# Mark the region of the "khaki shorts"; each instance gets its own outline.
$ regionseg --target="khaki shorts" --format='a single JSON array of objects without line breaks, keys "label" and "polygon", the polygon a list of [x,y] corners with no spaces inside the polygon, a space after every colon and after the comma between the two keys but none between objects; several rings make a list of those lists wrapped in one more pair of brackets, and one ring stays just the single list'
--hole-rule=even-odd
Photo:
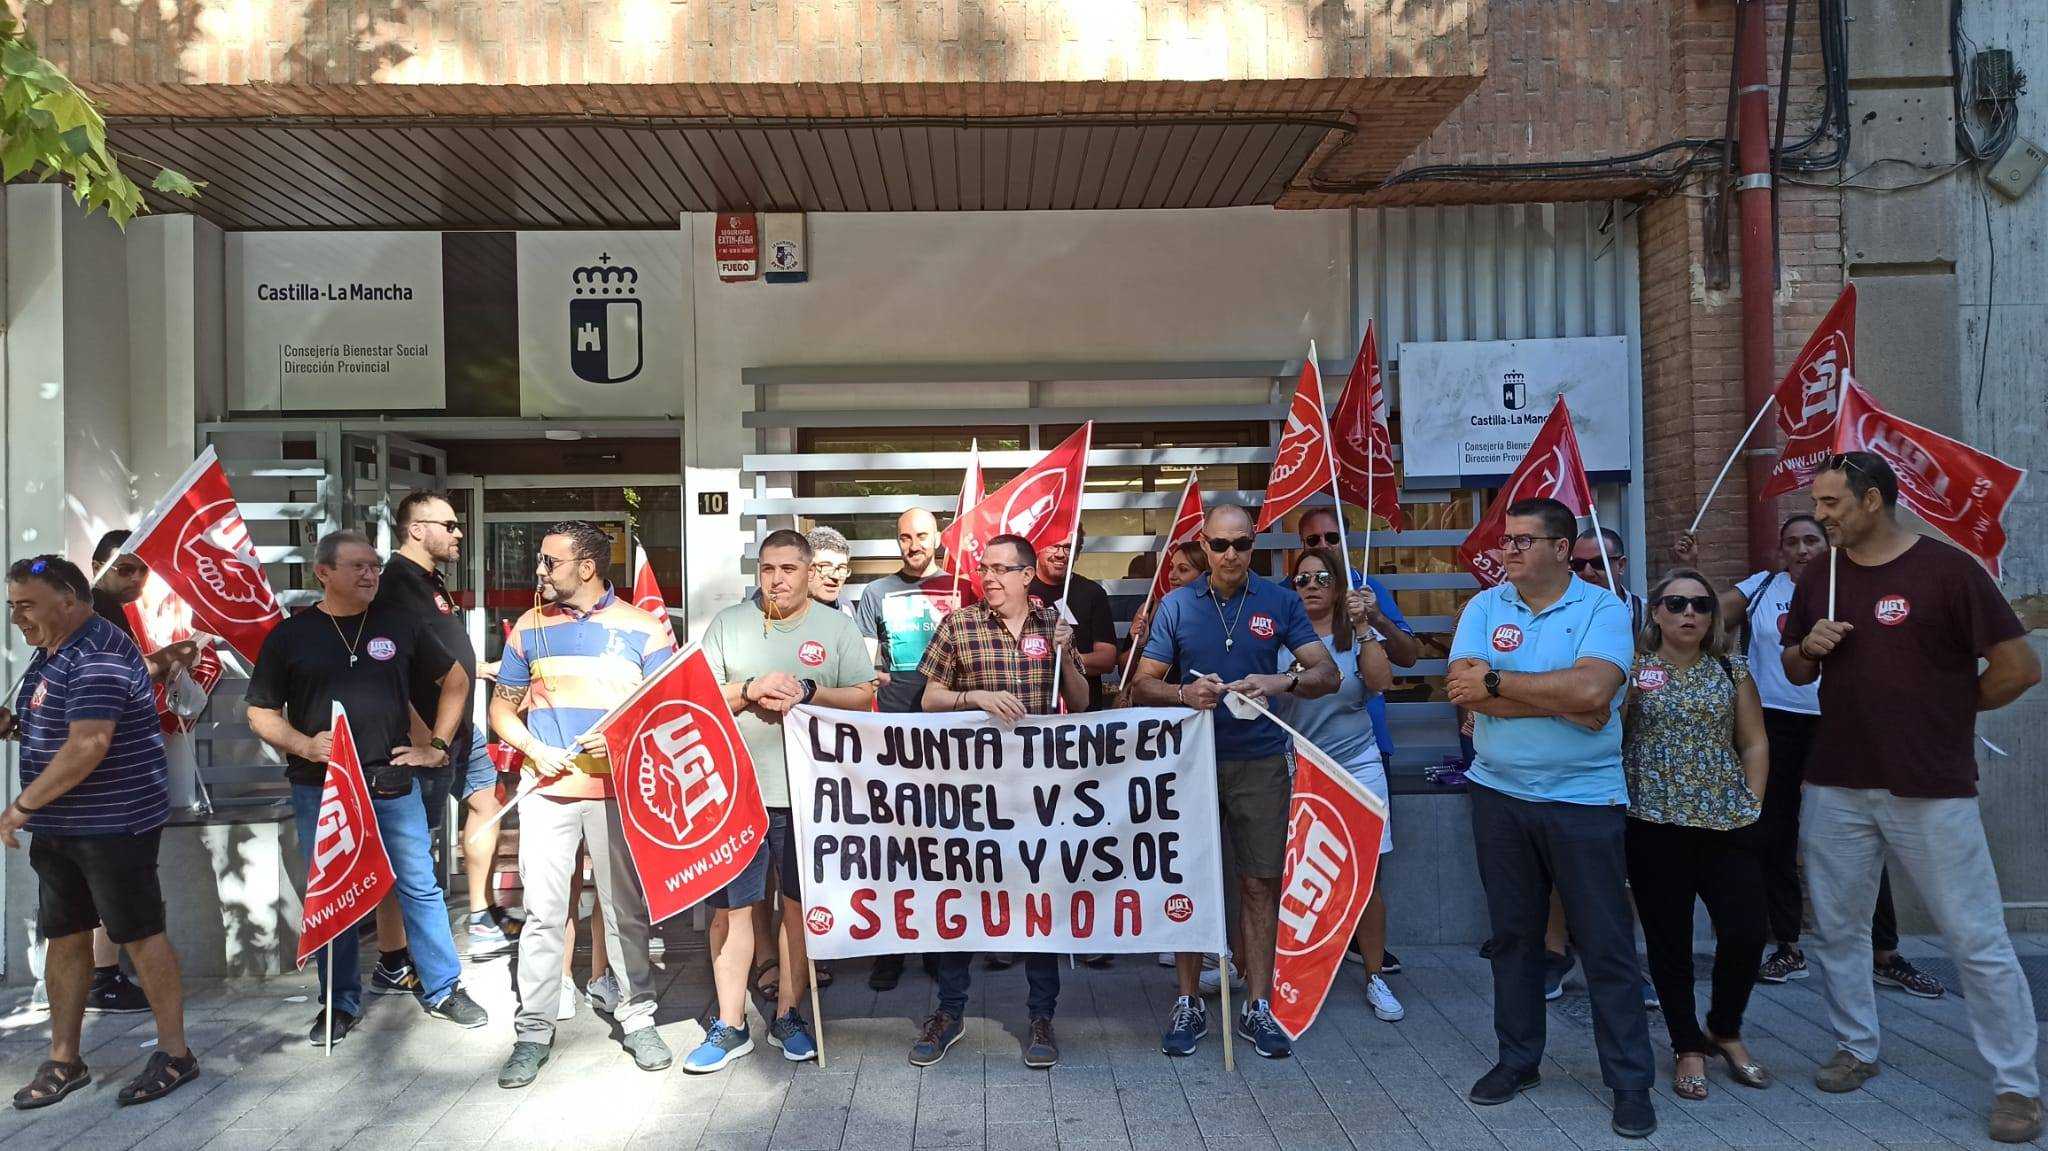
[{"label": "khaki shorts", "polygon": [[1288,814],[1291,798],[1291,763],[1285,755],[1251,759],[1217,761],[1217,787],[1225,834],[1229,835],[1237,872],[1241,877],[1275,879],[1283,877]]}]

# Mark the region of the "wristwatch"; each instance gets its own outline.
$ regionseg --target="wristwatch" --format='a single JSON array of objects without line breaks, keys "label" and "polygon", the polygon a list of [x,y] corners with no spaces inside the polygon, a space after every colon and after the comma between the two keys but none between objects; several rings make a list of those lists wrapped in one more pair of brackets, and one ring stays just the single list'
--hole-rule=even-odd
[{"label": "wristwatch", "polygon": [[800,681],[803,689],[802,704],[809,704],[815,696],[819,685],[815,679],[804,679]]},{"label": "wristwatch", "polygon": [[429,739],[429,747],[447,754],[450,750],[450,744],[444,739],[436,735]]},{"label": "wristwatch", "polygon": [[1289,683],[1286,692],[1292,694],[1296,692],[1301,678],[1299,672],[1293,672],[1289,674]]},{"label": "wristwatch", "polygon": [[1500,692],[1501,673],[1496,670],[1490,670],[1484,675],[1483,682],[1489,697],[1499,698]]}]

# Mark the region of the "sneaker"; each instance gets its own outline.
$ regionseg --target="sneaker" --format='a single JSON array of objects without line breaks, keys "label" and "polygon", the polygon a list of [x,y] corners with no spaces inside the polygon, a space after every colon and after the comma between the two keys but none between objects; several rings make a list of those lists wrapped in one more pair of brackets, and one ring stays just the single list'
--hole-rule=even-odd
[{"label": "sneaker", "polygon": [[422,990],[422,984],[410,959],[402,959],[395,964],[389,964],[381,957],[370,979],[370,989],[373,993],[388,995],[416,995]]},{"label": "sneaker", "polygon": [[1897,988],[1917,997],[1928,999],[1939,999],[1945,995],[1945,987],[1938,979],[1914,966],[1901,955],[1894,954],[1889,961],[1874,966],[1873,979],[1877,984]]},{"label": "sneaker", "polygon": [[1016,961],[1014,954],[1010,953],[993,952],[986,955],[984,963],[986,971],[1003,971],[1013,967]]},{"label": "sneaker", "polygon": [[144,992],[122,972],[103,979],[96,977],[89,991],[84,1010],[89,1013],[145,1013],[151,1008]]},{"label": "sneaker", "polygon": [[1989,1126],[1990,1137],[1995,1141],[2005,1143],[2022,1143],[2031,1141],[2039,1135],[2043,1128],[2040,1100],[2013,1093],[2001,1093],[1996,1096]]},{"label": "sneaker", "polygon": [[1643,977],[1641,982],[1643,1003],[1646,1010],[1661,1010],[1661,1000],[1653,985],[1647,977]]},{"label": "sneaker", "polygon": [[673,1063],[672,1052],[653,1026],[647,1026],[625,1034],[622,1040],[622,1046],[632,1057],[636,1066],[643,1071],[656,1072],[668,1069]]},{"label": "sneaker", "polygon": [[1611,1128],[1620,1137],[1633,1139],[1647,1138],[1655,1131],[1657,1123],[1649,1089],[1618,1089],[1613,1092],[1613,1102]]},{"label": "sneaker", "polygon": [[785,1061],[800,1062],[816,1059],[817,1046],[808,1023],[799,1014],[793,1006],[789,1011],[771,1022],[767,1035],[769,1044],[782,1050]]},{"label": "sneaker", "polygon": [[1286,1058],[1291,1055],[1292,1041],[1272,1017],[1268,1000],[1255,998],[1239,1016],[1237,1030],[1239,1036],[1254,1044],[1254,1048],[1261,1057],[1273,1059]]},{"label": "sneaker", "polygon": [[1803,979],[1809,976],[1808,964],[1801,952],[1784,945],[1779,945],[1772,954],[1759,966],[1758,981],[1775,984],[1782,984],[1793,979]]},{"label": "sneaker", "polygon": [[1059,1053],[1051,1019],[1045,1015],[1031,1018],[1029,1025],[1029,1041],[1023,1053],[1023,1063],[1028,1069],[1049,1069],[1059,1062]]},{"label": "sneaker", "polygon": [[[337,1008],[333,1013],[333,1025],[332,1040],[338,1043],[350,1033],[359,1020],[357,1016],[345,1010]],[[309,1044],[316,1046],[325,1046],[328,1040],[327,1025],[327,1014],[324,1010],[314,1018],[307,1034]]]},{"label": "sneaker", "polygon": [[886,991],[894,989],[899,984],[904,968],[904,958],[899,955],[884,955],[875,959],[869,978],[869,986],[876,991]]},{"label": "sneaker", "polygon": [[489,1015],[482,1007],[474,1002],[461,987],[457,986],[446,995],[439,1003],[426,1007],[426,1013],[432,1017],[453,1023],[465,1029],[477,1029],[489,1024]]},{"label": "sneaker", "polygon": [[751,1053],[753,1044],[750,1033],[746,1028],[735,1028],[721,1020],[715,1020],[709,1034],[684,1060],[683,1069],[690,1074],[709,1074],[720,1070],[735,1059]]},{"label": "sneaker", "polygon": [[1194,1054],[1200,1040],[1208,1035],[1207,1007],[1199,997],[1181,996],[1177,1000],[1166,1031],[1161,1040],[1161,1052],[1170,1057],[1185,1057]]},{"label": "sneaker", "polygon": [[536,1079],[542,1066],[548,1062],[551,1056],[551,1049],[548,1044],[526,1041],[516,1041],[508,1058],[501,1068],[497,1081],[500,1088],[513,1089],[526,1087]]},{"label": "sneaker", "polygon": [[1866,1082],[1877,1075],[1880,1069],[1877,1063],[1863,1063],[1847,1051],[1837,1050],[1827,1063],[1815,1073],[1815,1086],[1825,1092],[1839,1094],[1857,1091]]},{"label": "sneaker", "polygon": [[1486,1106],[1502,1105],[1514,1099],[1517,1094],[1532,1089],[1540,1084],[1540,1073],[1535,1070],[1518,1072],[1497,1063],[1476,1082],[1468,1092],[1468,1100],[1475,1105]]},{"label": "sneaker", "polygon": [[571,976],[563,975],[556,1016],[558,1022],[573,1019],[577,1012],[577,1003],[581,995]]},{"label": "sneaker", "polygon": [[[1198,990],[1202,996],[1215,996],[1220,995],[1222,980],[1221,968],[1217,967],[1205,966],[1198,976]],[[1233,960],[1229,960],[1230,985],[1233,991],[1242,991],[1245,985],[1242,975]]]},{"label": "sneaker", "polygon": [[1405,1017],[1405,1009],[1381,977],[1376,975],[1369,980],[1366,989],[1366,997],[1376,1017],[1385,1022],[1397,1022]]},{"label": "sneaker", "polygon": [[931,1066],[939,1062],[964,1033],[962,1018],[940,1009],[927,1018],[909,1054],[909,1063],[919,1067]]},{"label": "sneaker", "polygon": [[500,952],[516,946],[517,930],[507,933],[505,926],[493,912],[498,909],[490,909],[470,915],[468,922],[468,946],[470,956],[480,956]]},{"label": "sneaker", "polygon": [[1158,966],[1165,968],[1174,968],[1177,964],[1177,957],[1176,953],[1168,952],[1162,952],[1157,954],[1156,959]]},{"label": "sneaker", "polygon": [[1384,975],[1393,974],[1400,974],[1403,970],[1401,962],[1395,954],[1387,950],[1383,950],[1380,973]]},{"label": "sneaker", "polygon": [[608,1016],[615,1015],[623,1000],[624,988],[610,968],[589,983],[585,992],[594,1010]]},{"label": "sneaker", "polygon": [[1545,955],[1544,982],[1544,996],[1546,1000],[1553,1001],[1562,997],[1566,980],[1573,968],[1575,960],[1569,949],[1562,953],[1546,951]]}]

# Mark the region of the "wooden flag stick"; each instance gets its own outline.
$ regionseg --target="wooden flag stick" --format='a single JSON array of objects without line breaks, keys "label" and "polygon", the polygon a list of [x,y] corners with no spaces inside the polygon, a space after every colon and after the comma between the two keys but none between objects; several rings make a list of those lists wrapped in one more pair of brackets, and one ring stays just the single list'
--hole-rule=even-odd
[{"label": "wooden flag stick", "polygon": [[330,940],[325,949],[327,953],[325,988],[325,1055],[331,1059],[333,1047],[333,989],[336,975],[333,957],[333,942]]},{"label": "wooden flag stick", "polygon": [[826,1057],[825,1031],[821,1009],[816,963],[808,954],[806,958],[810,981],[809,986],[817,1051],[817,1065],[820,1070],[824,1070]]},{"label": "wooden flag stick", "polygon": [[1220,1010],[1222,1018],[1224,1063],[1226,1072],[1234,1072],[1233,1027],[1231,1016],[1231,969],[1231,957],[1227,951],[1217,955],[1220,993]]}]

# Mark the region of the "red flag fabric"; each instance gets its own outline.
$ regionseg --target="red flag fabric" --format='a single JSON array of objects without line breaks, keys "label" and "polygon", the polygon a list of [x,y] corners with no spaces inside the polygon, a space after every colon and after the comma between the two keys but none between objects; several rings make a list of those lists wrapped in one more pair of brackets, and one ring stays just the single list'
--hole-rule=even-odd
[{"label": "red flag fabric", "polygon": [[970,458],[964,471],[960,492],[956,502],[955,517],[956,522],[985,498],[985,483],[978,455],[978,439],[970,444]]},{"label": "red flag fabric", "polygon": [[252,666],[265,636],[285,615],[271,587],[225,473],[209,445],[131,536],[124,549],[139,558],[188,605],[203,629],[222,638]]},{"label": "red flag fabric", "polygon": [[1779,457],[1760,492],[1759,499],[1780,496],[1806,487],[1834,447],[1842,375],[1853,371],[1856,295],[1854,284],[1848,284],[1812,334],[1774,393],[1777,425],[1786,438]]},{"label": "red flag fabric", "polygon": [[632,590],[632,599],[635,606],[655,617],[659,622],[671,648],[676,647],[676,640],[663,594],[645,550],[635,541],[635,565]]},{"label": "red flag fabric", "polygon": [[1374,327],[1370,320],[1358,353],[1330,421],[1340,494],[1345,501],[1367,509],[1397,531],[1407,529],[1399,498],[1398,478],[1395,474],[1387,416],[1387,402],[1383,388]]},{"label": "red flag fabric", "polygon": [[1387,813],[1383,802],[1312,745],[1297,740],[1283,884],[1280,892],[1271,1004],[1276,1021],[1291,1037],[1300,1038],[1315,1020],[1340,969],[1361,916],[1373,893]]},{"label": "red flag fabric", "polygon": [[764,840],[768,823],[751,760],[705,654],[694,645],[675,656],[596,726],[606,741],[626,841],[647,900],[651,923],[660,923],[718,891],[746,868]]},{"label": "red flag fabric", "polygon": [[1883,457],[1897,475],[1900,501],[1944,536],[1979,559],[1994,578],[2000,577],[2002,553],[2008,540],[2001,519],[2027,473],[1989,454],[1888,413],[1849,374],[1836,427],[1835,451],[1868,451]]},{"label": "red flag fabric", "polygon": [[395,885],[395,875],[384,846],[345,711],[337,701],[331,718],[332,748],[327,766],[306,884],[297,963],[301,968],[314,953],[367,917]]},{"label": "red flag fabric", "polygon": [[[168,646],[195,638],[191,609],[153,571],[146,576],[140,597],[122,608],[140,648],[149,655]],[[154,684],[154,695],[162,729],[173,734],[192,730],[223,670],[222,660],[209,643],[203,641],[197,658],[190,669],[168,683]]]},{"label": "red flag fabric", "polygon": [[1565,399],[1561,394],[1520,465],[1489,503],[1485,514],[1456,552],[1459,561],[1471,571],[1483,587],[1495,586],[1505,578],[1505,569],[1496,553],[1504,531],[1507,508],[1521,499],[1544,497],[1557,499],[1581,517],[1592,507],[1592,495]]},{"label": "red flag fabric", "polygon": [[956,518],[941,535],[949,570],[960,576],[978,599],[981,589],[979,570],[984,542],[1000,534],[1017,534],[1029,540],[1036,550],[1069,539],[1078,520],[1092,433],[1091,420],[1026,470]]},{"label": "red flag fabric", "polygon": [[1302,367],[1281,438],[1277,445],[1266,492],[1254,530],[1261,532],[1282,519],[1311,496],[1330,487],[1331,479],[1328,426],[1324,408],[1320,375],[1312,349]]},{"label": "red flag fabric", "polygon": [[1159,555],[1157,567],[1144,606],[1149,607],[1159,602],[1169,592],[1168,579],[1173,551],[1181,545],[1197,538],[1201,531],[1204,515],[1198,478],[1191,473],[1183,489],[1174,520],[1165,536]]}]

